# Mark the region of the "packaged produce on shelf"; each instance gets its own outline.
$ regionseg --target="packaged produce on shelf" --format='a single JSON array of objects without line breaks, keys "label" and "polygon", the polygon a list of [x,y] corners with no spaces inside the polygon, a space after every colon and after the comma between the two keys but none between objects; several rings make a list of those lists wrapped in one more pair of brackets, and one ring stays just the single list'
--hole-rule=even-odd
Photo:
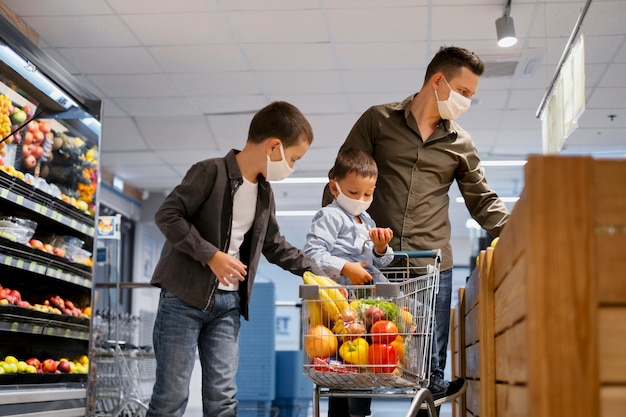
[{"label": "packaged produce on shelf", "polygon": [[72,359],[64,358],[57,359],[49,358],[41,359],[33,357],[24,360],[12,355],[7,355],[0,362],[0,375],[7,374],[45,373],[70,374],[88,374],[89,360],[85,354]]},{"label": "packaged produce on shelf", "polygon": [[[21,108],[13,103],[7,95],[0,95],[0,169],[23,180],[81,210],[94,215],[95,196],[97,181],[98,150],[96,145],[89,144],[84,138],[72,136],[69,132],[54,130],[50,122],[44,119],[33,119],[33,110],[27,104]],[[46,179],[44,183],[35,181],[38,178]]]}]

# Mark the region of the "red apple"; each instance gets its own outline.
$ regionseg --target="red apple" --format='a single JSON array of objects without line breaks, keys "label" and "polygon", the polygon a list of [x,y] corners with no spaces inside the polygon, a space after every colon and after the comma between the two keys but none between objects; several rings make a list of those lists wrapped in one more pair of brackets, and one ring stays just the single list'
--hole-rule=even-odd
[{"label": "red apple", "polygon": [[36,159],[40,159],[44,154],[44,150],[42,146],[38,145],[37,145],[32,149],[31,153]]},{"label": "red apple", "polygon": [[39,130],[33,132],[33,143],[37,144],[38,145],[42,143],[45,138],[45,137],[44,133]]},{"label": "red apple", "polygon": [[15,290],[11,290],[9,294],[10,295],[16,298],[16,300],[20,301],[22,300],[21,295],[21,293],[17,290],[13,289]]},{"label": "red apple", "polygon": [[29,359],[25,361],[28,365],[34,366],[37,370],[41,370],[42,366],[41,362],[36,358],[29,358]]},{"label": "red apple", "polygon": [[57,370],[61,372],[62,373],[70,373],[71,369],[70,363],[66,360],[65,360],[58,362]]},{"label": "red apple", "polygon": [[24,167],[27,169],[32,169],[36,167],[37,161],[34,155],[30,154],[28,156],[24,157],[22,162]]},{"label": "red apple", "polygon": [[42,250],[43,250],[44,245],[43,242],[37,239],[31,239],[29,242],[30,246],[37,249]]},{"label": "red apple", "polygon": [[33,147],[32,143],[28,143],[30,144],[24,144],[22,148],[22,156],[24,159],[32,154]]},{"label": "red apple", "polygon": [[32,144],[33,140],[33,133],[29,131],[27,131],[24,136],[24,145],[28,145]]},{"label": "red apple", "polygon": [[57,369],[57,364],[55,360],[51,359],[45,359],[42,364],[42,371],[46,373],[55,373]]},{"label": "red apple", "polygon": [[378,307],[372,306],[366,310],[366,323],[368,330],[372,325],[372,324],[380,320],[385,320],[386,316],[383,310]]}]

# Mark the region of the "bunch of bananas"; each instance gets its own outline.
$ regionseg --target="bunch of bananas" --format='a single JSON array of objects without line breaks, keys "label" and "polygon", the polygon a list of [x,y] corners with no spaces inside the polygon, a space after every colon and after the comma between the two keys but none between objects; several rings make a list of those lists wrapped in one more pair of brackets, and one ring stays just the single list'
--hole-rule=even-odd
[{"label": "bunch of bananas", "polygon": [[309,324],[311,327],[317,324],[322,324],[330,328],[335,321],[339,320],[344,312],[349,309],[350,305],[347,299],[347,291],[330,278],[323,276],[319,276],[307,271],[303,275],[303,280],[306,285],[319,285],[318,299],[312,299],[308,304],[309,312]]},{"label": "bunch of bananas", "polygon": [[5,95],[0,95],[0,140],[4,139],[11,131],[10,109],[13,107],[12,103],[9,97]]}]

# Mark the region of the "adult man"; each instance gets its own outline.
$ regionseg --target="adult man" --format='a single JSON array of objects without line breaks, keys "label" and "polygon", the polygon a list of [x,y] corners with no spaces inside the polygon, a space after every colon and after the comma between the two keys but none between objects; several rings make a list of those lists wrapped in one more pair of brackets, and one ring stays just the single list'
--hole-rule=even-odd
[{"label": "adult man", "polygon": [[[436,327],[429,387],[436,399],[451,399],[463,392],[466,384],[462,378],[448,383],[444,378],[449,330],[453,261],[450,241],[449,188],[453,181],[457,182],[471,216],[486,230],[494,236],[499,235],[509,215],[504,204],[487,184],[475,146],[470,135],[453,121],[468,109],[484,69],[483,61],[471,51],[457,47],[441,47],[428,66],[421,91],[401,102],[378,105],[369,108],[356,122],[340,150],[351,148],[361,149],[371,154],[377,162],[379,173],[375,196],[369,212],[380,227],[391,227],[394,236],[391,245],[394,250],[428,249],[441,248],[443,256],[439,290],[436,302]],[[341,399],[331,399],[329,415],[335,415],[333,408]],[[330,200],[326,189],[323,204]]]}]

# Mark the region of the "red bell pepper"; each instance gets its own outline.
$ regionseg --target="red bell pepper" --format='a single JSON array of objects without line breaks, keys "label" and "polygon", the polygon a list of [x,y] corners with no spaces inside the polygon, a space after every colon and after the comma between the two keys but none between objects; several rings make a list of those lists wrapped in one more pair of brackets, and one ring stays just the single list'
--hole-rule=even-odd
[{"label": "red bell pepper", "polygon": [[396,347],[392,345],[380,344],[373,344],[369,346],[368,355],[369,368],[375,373],[392,373],[396,367],[397,357],[398,357]]}]

